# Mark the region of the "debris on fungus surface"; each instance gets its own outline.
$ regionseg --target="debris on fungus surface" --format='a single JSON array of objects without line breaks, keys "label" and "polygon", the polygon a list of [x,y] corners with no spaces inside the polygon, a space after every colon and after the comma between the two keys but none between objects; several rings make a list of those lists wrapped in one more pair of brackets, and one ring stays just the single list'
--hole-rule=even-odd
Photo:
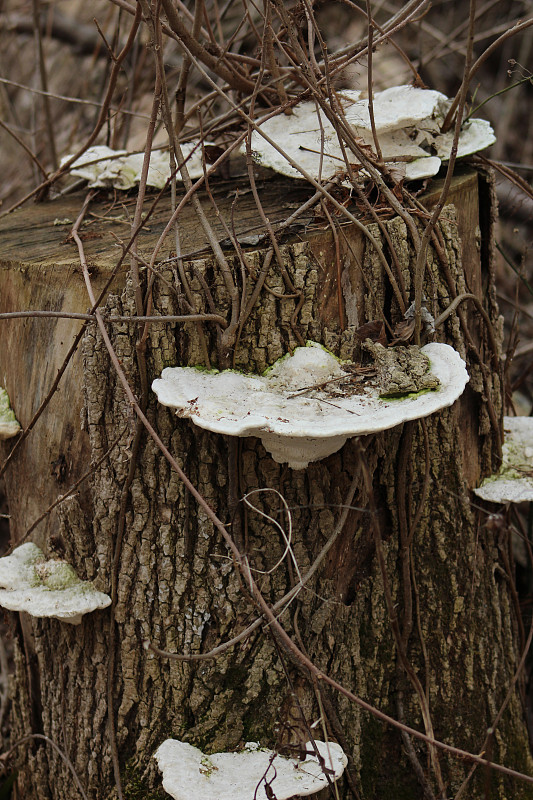
[{"label": "debris on fungus surface", "polygon": [[485,479],[479,488],[474,490],[475,494],[483,500],[496,503],[516,503],[533,501],[533,417],[514,417],[504,416],[504,442],[502,450],[502,464],[499,472]]},{"label": "debris on fungus surface", "polygon": [[154,756],[163,775],[163,787],[174,800],[189,800],[194,797],[203,800],[266,800],[273,797],[279,800],[316,793],[341,776],[347,763],[347,759],[341,747],[337,743],[315,741],[314,745],[318,751],[320,758],[316,755],[312,742],[307,742],[305,760],[283,757],[254,743],[248,743],[242,752],[232,753],[218,753],[208,756],[192,745],[176,740],[168,739],[161,744]]},{"label": "debris on fungus surface", "polygon": [[79,624],[83,615],[110,605],[112,599],[107,595],[96,590],[90,582],[80,580],[71,565],[62,560],[46,560],[42,550],[32,542],[20,545],[11,555],[0,558],[0,606],[13,611],[24,611],[35,617],[51,617],[73,624]]},{"label": "debris on fungus surface", "polygon": [[[191,419],[198,426],[214,432],[235,436],[257,436],[276,461],[300,469],[339,450],[350,437],[386,430],[406,421],[427,416],[452,404],[461,395],[468,380],[465,364],[457,352],[447,344],[432,343],[407,355],[413,348],[389,348],[390,358],[396,353],[396,367],[389,361],[374,371],[378,378],[361,378],[359,368],[350,362],[342,362],[317,343],[310,342],[280,359],[261,376],[245,374],[235,371],[211,372],[189,367],[166,368],[152,386],[161,404],[176,409],[178,416]],[[415,375],[409,376],[409,359],[416,364]]]},{"label": "debris on fungus surface", "polygon": [[8,439],[20,433],[21,427],[12,409],[11,408],[9,398],[6,390],[0,387],[0,440]]},{"label": "debris on fungus surface", "polygon": [[397,397],[407,394],[427,390],[437,389],[441,382],[430,370],[430,362],[428,357],[418,346],[399,346],[387,348],[368,339],[363,343],[363,348],[373,356],[377,371],[377,377],[381,397]]},{"label": "debris on fungus surface", "polygon": [[[450,101],[446,96],[437,91],[409,86],[396,86],[374,94],[373,105],[376,133],[384,161],[396,180],[411,180],[434,176],[439,171],[442,162],[449,159],[453,141],[453,132],[439,133]],[[281,114],[259,122],[260,130],[292,160],[316,180],[328,180],[348,170],[336,130],[323,111],[319,110],[315,102],[308,101],[296,105],[291,116]],[[347,90],[337,93],[346,120],[362,149],[375,149],[367,99],[362,98],[359,91]],[[251,141],[252,154],[257,163],[290,177],[303,179],[301,172],[258,131],[253,131]],[[459,139],[457,156],[462,157],[486,148],[495,142],[494,132],[487,121],[478,118],[464,122]],[[348,159],[356,173],[361,167],[356,155],[349,152]]]},{"label": "debris on fungus surface", "polygon": [[[71,165],[70,173],[75,176],[86,179],[91,188],[114,188],[125,191],[130,189],[140,181],[144,154],[138,153],[129,155],[124,151],[117,151],[105,146],[95,146],[90,148]],[[147,179],[147,185],[161,190],[171,176],[169,154],[165,151],[152,151]],[[182,150],[191,179],[197,179],[204,175],[203,146],[196,140],[182,144]],[[61,160],[62,165],[72,157],[68,155]],[[181,182],[181,175],[179,169],[176,173],[176,179]]]}]

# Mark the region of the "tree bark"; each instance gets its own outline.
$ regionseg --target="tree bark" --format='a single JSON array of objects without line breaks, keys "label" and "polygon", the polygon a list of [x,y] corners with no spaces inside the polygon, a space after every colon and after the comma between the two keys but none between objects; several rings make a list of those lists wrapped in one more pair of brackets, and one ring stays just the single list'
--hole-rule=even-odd
[{"label": "tree bark", "polygon": [[[34,731],[51,737],[71,760],[91,800],[115,797],[108,717],[108,666],[112,657],[112,711],[125,798],[165,797],[152,754],[165,738],[183,739],[209,752],[233,750],[252,740],[268,746],[289,746],[308,738],[306,727],[322,716],[329,736],[340,742],[350,757],[349,777],[339,781],[340,798],[426,798],[429,785],[438,796],[426,745],[381,722],[327,687],[319,690],[266,626],[213,660],[179,663],[144,651],[144,639],[174,653],[203,653],[238,634],[258,615],[223,541],[146,433],[142,435],[131,485],[128,480],[136,423],[94,322],[89,324],[58,391],[5,472],[13,543],[19,542],[36,517],[92,466],[91,476],[36,527],[30,537],[48,551],[59,548],[81,576],[110,592],[114,558],[117,563],[117,607],[85,616],[80,626],[26,617],[13,624],[16,661],[12,717],[14,738]],[[465,301],[435,335],[454,346],[467,362],[471,383],[452,408],[361,441],[374,495],[369,497],[358,442],[350,439],[341,451],[298,472],[274,462],[256,438],[230,439],[199,429],[150,398],[147,415],[167,447],[248,556],[267,600],[274,604],[298,579],[288,558],[270,573],[286,547],[272,523],[239,502],[245,494],[265,487],[281,493],[291,510],[293,551],[301,574],[306,572],[338,523],[353,478],[358,479],[352,510],[323,567],[279,620],[314,663],[353,693],[423,732],[422,700],[412,686],[417,676],[429,707],[436,738],[478,754],[515,672],[521,644],[506,534],[486,526],[486,513],[471,503],[470,489],[497,467],[503,390],[484,322],[471,303]],[[357,327],[385,315],[393,326],[403,318],[386,273],[365,237],[351,224],[340,228],[341,318],[335,243],[330,229],[310,217],[310,229],[292,230],[282,245],[283,265],[273,260],[235,351],[234,368],[258,373],[304,340],[318,341],[343,358],[358,357]],[[23,211],[0,223],[0,311],[45,307],[85,312],[88,306],[73,246],[63,241],[81,205],[79,197]],[[428,309],[437,318],[457,295],[469,291],[480,298],[500,341],[491,254],[493,200],[485,176],[459,172],[428,255],[425,285]],[[32,320],[3,321],[0,372],[21,423],[26,426],[49,387],[80,322]],[[20,756],[16,798],[73,800],[70,772],[52,748],[36,743]],[[205,348],[196,323],[151,323],[146,356],[150,381],[168,365],[204,363]],[[230,308],[225,282],[191,222],[182,229],[185,267],[197,312],[212,312],[204,290],[208,286],[217,314],[228,315]],[[102,288],[117,260],[116,234],[126,241],[117,209],[102,218],[110,204],[100,202],[83,231],[96,289]],[[532,773],[519,684],[495,733],[491,760]],[[184,312],[183,289],[167,246],[159,261],[153,291],[154,312],[175,315]],[[107,326],[122,367],[137,393],[136,325],[124,322]],[[402,219],[384,218],[408,296],[413,284],[414,252]],[[290,213],[278,203],[301,202],[306,189],[278,180],[261,186],[268,217],[281,220]],[[218,206],[242,238],[257,224],[253,201],[221,197]],[[248,299],[261,272],[269,244],[249,247],[244,239],[246,267],[226,251],[237,282],[246,271]],[[111,315],[135,315],[133,290],[123,270],[106,296],[104,310]],[[454,795],[471,766],[447,754],[437,755],[448,797]],[[533,798],[532,786],[492,773],[492,798]],[[164,200],[139,240],[139,250],[149,253],[169,211]],[[287,525],[277,494],[254,494],[253,505]],[[202,326],[212,366],[217,366],[216,328],[208,323]],[[485,797],[485,773],[479,768],[466,793],[469,798]],[[412,670],[411,679],[398,655],[394,624]],[[123,537],[116,548],[121,507],[127,517]],[[396,619],[389,619],[385,593],[391,595]],[[429,208],[438,196],[438,185],[423,200]],[[368,224],[374,236],[387,245],[377,224]]]}]

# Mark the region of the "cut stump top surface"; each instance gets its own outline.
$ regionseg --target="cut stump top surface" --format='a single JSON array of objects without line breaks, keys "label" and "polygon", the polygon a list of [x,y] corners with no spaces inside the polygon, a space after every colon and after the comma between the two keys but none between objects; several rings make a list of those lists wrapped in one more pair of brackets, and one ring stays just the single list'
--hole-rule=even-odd
[{"label": "cut stump top surface", "polygon": [[[78,251],[69,234],[79,214],[86,194],[78,193],[36,204],[29,203],[0,220],[0,268],[15,263],[39,266],[70,267],[79,265]],[[131,222],[135,208],[135,194],[102,192],[91,204],[81,229],[81,236],[88,263],[105,271],[114,267],[122,252],[121,243],[129,243]],[[214,181],[210,191],[228,228],[233,226],[242,246],[256,248],[269,243],[263,239],[265,231],[247,180]],[[275,229],[316,191],[306,182],[276,177],[258,182],[258,192],[266,214]],[[148,195],[143,212],[150,215],[138,237],[139,252],[149,256],[171,215],[171,199],[168,191],[158,199],[157,194]],[[188,202],[179,216],[181,243],[184,256],[192,258],[210,253],[207,240],[191,206]],[[460,166],[453,181],[448,201],[457,203],[462,192],[470,190],[478,175],[473,171]],[[297,224],[289,229],[288,236],[317,234],[324,230],[324,220],[317,221],[312,210],[301,216]],[[208,219],[222,245],[230,245],[227,231],[220,221],[209,197],[204,192],[199,194]],[[421,199],[429,207],[437,201],[443,181],[436,178]],[[171,235],[161,249],[160,260],[166,258],[174,245]]]}]

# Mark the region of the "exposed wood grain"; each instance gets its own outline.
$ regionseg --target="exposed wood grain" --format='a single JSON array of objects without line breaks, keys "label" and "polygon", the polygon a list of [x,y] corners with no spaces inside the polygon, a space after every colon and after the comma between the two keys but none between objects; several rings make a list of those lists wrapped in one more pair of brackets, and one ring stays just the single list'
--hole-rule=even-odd
[{"label": "exposed wood grain", "polygon": [[[77,265],[77,252],[73,243],[66,240],[85,196],[78,193],[45,203],[29,205],[0,220],[0,263],[53,264],[66,267]],[[135,200],[124,193],[117,193],[116,197],[105,197],[92,202],[90,213],[83,227],[86,257],[100,269],[111,269],[120,252],[116,237],[127,243]],[[233,222],[238,237],[264,234],[252,196],[245,182],[233,181],[214,183],[212,192],[220,212],[231,231]],[[258,183],[260,197],[271,224],[282,222],[315,192],[303,182],[278,177]],[[180,215],[180,232],[184,254],[190,257],[208,252],[207,242],[190,206],[188,204]],[[171,203],[169,195],[165,194],[158,201],[145,229],[139,233],[140,250],[151,251],[170,216]],[[453,180],[449,201],[463,206],[476,178],[475,173],[467,170],[459,173]],[[227,240],[227,235],[209,200],[204,193],[202,204],[216,233],[222,242]],[[302,216],[300,227],[305,228],[307,235],[320,235],[323,226],[316,226],[313,214]],[[430,207],[436,202],[442,181],[435,180],[429,192],[421,199]],[[153,206],[156,195],[147,198],[144,206],[145,214]],[[169,241],[165,251],[173,249],[173,242]]]}]

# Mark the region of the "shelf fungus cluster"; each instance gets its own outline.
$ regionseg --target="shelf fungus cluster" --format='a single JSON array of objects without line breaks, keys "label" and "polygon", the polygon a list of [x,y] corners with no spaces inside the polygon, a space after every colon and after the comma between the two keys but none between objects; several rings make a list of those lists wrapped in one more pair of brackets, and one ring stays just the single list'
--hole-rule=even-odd
[{"label": "shelf fungus cluster", "polygon": [[[449,159],[453,142],[453,131],[441,134],[440,129],[450,102],[446,96],[434,90],[417,88],[410,86],[396,86],[373,95],[373,112],[377,137],[385,164],[396,180],[426,178],[437,174],[443,162]],[[303,178],[298,165],[316,180],[328,180],[347,171],[346,162],[336,129],[315,102],[309,101],[294,106],[291,116],[282,114],[258,122],[260,131],[254,131],[251,140],[252,155],[257,163],[290,177]],[[371,125],[368,100],[359,91],[347,90],[336,94],[345,119],[363,151],[377,153]],[[489,122],[481,119],[464,121],[458,144],[458,157],[463,157],[483,149],[494,143],[495,137]],[[362,168],[356,156],[348,151],[348,160],[355,174]]]},{"label": "shelf fungus cluster", "polygon": [[362,369],[350,362],[342,362],[317,343],[310,342],[280,359],[261,376],[229,371],[217,372],[188,367],[165,368],[161,377],[152,383],[160,404],[176,409],[178,416],[191,419],[196,425],[211,431],[232,436],[257,436],[274,459],[295,469],[305,468],[310,462],[320,460],[339,450],[348,438],[386,430],[406,421],[427,416],[452,404],[461,395],[468,380],[464,362],[456,351],[447,344],[431,343],[422,348],[401,346],[389,348],[367,343],[375,362],[368,376],[361,375]]},{"label": "shelf fungus cluster", "polygon": [[35,617],[50,617],[73,624],[79,624],[83,615],[110,605],[112,599],[107,595],[96,590],[90,582],[80,580],[71,565],[62,560],[46,560],[42,550],[32,542],[20,545],[11,555],[0,558],[0,606],[13,611],[24,611]]},{"label": "shelf fungus cluster", "polygon": [[208,756],[192,745],[176,740],[168,739],[161,744],[154,756],[163,775],[163,788],[176,800],[189,800],[194,797],[203,800],[267,800],[274,797],[278,800],[313,794],[328,786],[341,776],[348,760],[341,747],[336,743],[315,741],[306,743],[304,760],[283,757],[254,743],[248,743],[243,751],[235,753],[219,753]]},{"label": "shelf fungus cluster", "polygon": [[[125,151],[117,151],[105,146],[95,146],[86,150],[70,167],[70,174],[87,180],[90,187],[97,188],[113,188],[125,191],[134,187],[140,180],[144,157],[144,153],[129,154]],[[146,185],[158,189],[163,188],[171,176],[169,152],[157,150],[151,153]],[[204,173],[204,150],[200,142],[196,140],[182,144],[182,149],[189,175],[193,180],[202,177]],[[61,161],[61,165],[65,164],[72,156],[67,154]],[[179,169],[176,173],[176,180],[181,181]]]},{"label": "shelf fungus cluster", "polygon": [[9,397],[5,389],[0,387],[0,440],[10,439],[20,433],[21,427],[10,405]]},{"label": "shelf fungus cluster", "polygon": [[499,472],[485,479],[479,488],[474,490],[475,494],[485,501],[497,503],[516,503],[533,501],[533,417],[506,417],[504,419],[504,442],[502,450],[502,464]]},{"label": "shelf fungus cluster", "polygon": [[[439,91],[404,85],[389,88],[373,95],[373,112],[376,134],[384,163],[395,180],[414,180],[437,175],[442,163],[449,159],[453,142],[453,130],[442,134],[440,130],[451,101]],[[336,128],[314,101],[305,101],[294,106],[290,115],[281,114],[258,121],[259,129],[252,132],[251,147],[254,160],[261,165],[289,177],[302,179],[304,171],[315,180],[329,180],[348,171],[347,159],[356,177],[362,167],[356,155],[348,150],[346,159]],[[105,146],[92,146],[70,166],[70,174],[87,180],[90,187],[129,190],[140,180],[144,154],[113,150]],[[361,149],[374,160],[378,157],[370,119],[368,99],[358,90],[345,90],[336,94],[338,106],[331,111],[338,118],[341,113]],[[490,123],[479,118],[464,121],[459,139],[457,157],[461,158],[484,149],[496,141]],[[147,185],[161,190],[170,178],[169,154],[165,151],[152,151],[147,181]],[[201,178],[204,173],[207,149],[197,140],[181,144],[189,175],[193,179]],[[68,154],[60,161],[63,166],[72,156]],[[181,181],[179,169],[175,177]],[[240,152],[246,152],[243,144]]]}]

